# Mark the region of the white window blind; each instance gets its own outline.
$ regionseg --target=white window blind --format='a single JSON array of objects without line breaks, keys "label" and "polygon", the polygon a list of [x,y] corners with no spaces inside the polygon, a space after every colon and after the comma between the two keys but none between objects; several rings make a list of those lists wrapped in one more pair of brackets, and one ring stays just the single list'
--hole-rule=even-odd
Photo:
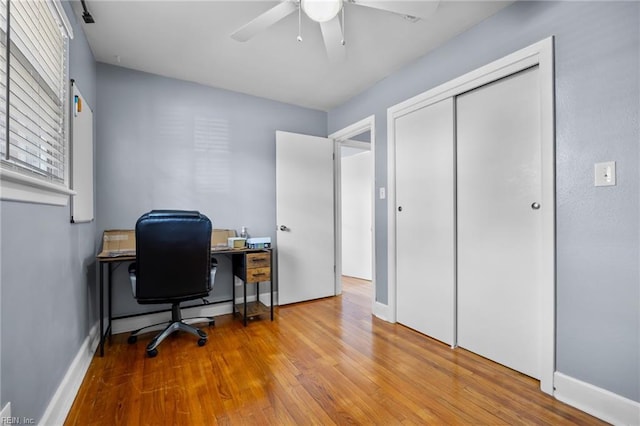
[{"label": "white window blind", "polygon": [[2,36],[0,59],[0,95],[2,119],[0,141],[3,166],[57,184],[66,185],[66,140],[67,72],[66,65],[68,38],[57,11],[50,0],[0,0],[0,21]]},{"label": "white window blind", "polygon": [[3,160],[6,156],[6,142],[7,104],[7,20],[7,0],[0,0],[0,155]]}]

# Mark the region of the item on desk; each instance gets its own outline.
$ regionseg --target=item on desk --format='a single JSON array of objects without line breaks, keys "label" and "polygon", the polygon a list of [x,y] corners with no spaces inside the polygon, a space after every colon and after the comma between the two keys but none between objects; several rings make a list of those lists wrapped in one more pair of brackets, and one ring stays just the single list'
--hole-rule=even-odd
[{"label": "item on desk", "polygon": [[135,230],[105,230],[103,234],[103,243],[102,250],[98,255],[98,257],[108,257],[135,256]]},{"label": "item on desk", "polygon": [[271,248],[271,238],[269,237],[255,237],[253,238],[248,238],[247,241],[247,247],[251,249],[260,249]]},{"label": "item on desk", "polygon": [[242,226],[240,234],[240,237],[243,238],[248,239],[248,232],[246,227],[244,226]]},{"label": "item on desk", "polygon": [[211,244],[212,250],[229,250],[228,242],[228,238],[236,236],[236,231],[231,229],[213,229],[211,239]]},{"label": "item on desk", "polygon": [[238,237],[230,237],[232,238],[228,238],[228,242],[227,243],[230,248],[236,249],[245,248],[246,246],[247,239],[246,238]]}]

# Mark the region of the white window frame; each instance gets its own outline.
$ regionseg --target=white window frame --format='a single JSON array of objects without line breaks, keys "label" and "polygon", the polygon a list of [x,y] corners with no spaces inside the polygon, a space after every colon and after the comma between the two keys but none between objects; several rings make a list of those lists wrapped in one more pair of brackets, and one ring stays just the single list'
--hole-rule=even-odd
[{"label": "white window frame", "polygon": [[[26,172],[8,167],[3,163],[0,167],[0,200],[7,200],[64,206],[68,204],[70,194],[75,196],[75,192],[69,188],[69,106],[69,99],[65,99],[63,107],[63,113],[65,125],[65,134],[64,141],[65,151],[64,160],[65,176],[63,184],[58,184],[34,177]],[[41,0],[50,2],[56,12],[69,40],[73,39],[73,30],[60,0]],[[64,59],[68,71],[69,55],[68,48]],[[70,88],[68,76],[65,76],[64,82],[67,86],[67,94]]]}]

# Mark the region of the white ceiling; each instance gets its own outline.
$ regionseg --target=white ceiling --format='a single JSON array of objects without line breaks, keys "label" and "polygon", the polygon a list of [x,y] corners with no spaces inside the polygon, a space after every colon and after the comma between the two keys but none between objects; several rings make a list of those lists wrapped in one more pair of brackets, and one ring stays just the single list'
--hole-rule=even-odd
[{"label": "white ceiling", "polygon": [[79,23],[81,22],[96,60],[102,62],[307,107],[326,111],[339,105],[411,62],[508,5],[511,1],[463,1],[443,0],[432,17],[412,23],[398,15],[348,3],[345,9],[345,33],[347,60],[341,63],[331,63],[326,56],[319,25],[303,15],[302,24],[303,43],[297,42],[298,16],[295,12],[245,43],[232,40],[229,35],[236,29],[275,5],[278,1],[211,1],[86,0],[87,8],[96,21],[93,25],[82,22],[80,1],[72,2]]}]

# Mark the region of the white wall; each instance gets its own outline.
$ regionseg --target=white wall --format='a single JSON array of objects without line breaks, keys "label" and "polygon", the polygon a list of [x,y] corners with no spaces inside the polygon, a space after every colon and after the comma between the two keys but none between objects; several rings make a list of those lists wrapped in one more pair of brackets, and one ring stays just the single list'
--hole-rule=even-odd
[{"label": "white wall", "polygon": [[348,276],[369,280],[372,280],[372,227],[371,222],[372,212],[371,187],[372,189],[371,151],[365,151],[354,155],[342,157],[341,162],[342,234],[342,274]]}]

